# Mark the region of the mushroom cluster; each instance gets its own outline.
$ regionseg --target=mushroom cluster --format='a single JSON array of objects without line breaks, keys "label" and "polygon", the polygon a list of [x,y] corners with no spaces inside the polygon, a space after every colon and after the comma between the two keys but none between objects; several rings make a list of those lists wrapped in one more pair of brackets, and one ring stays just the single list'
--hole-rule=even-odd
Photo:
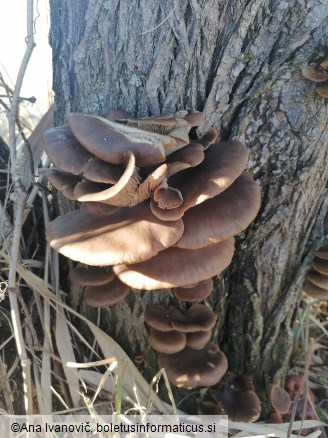
[{"label": "mushroom cluster", "polygon": [[158,358],[159,367],[164,368],[170,381],[178,387],[189,389],[201,386],[213,386],[220,380],[227,370],[228,365],[226,357],[215,344],[210,342],[213,328],[216,322],[214,312],[203,304],[195,303],[183,313],[175,307],[166,308],[159,305],[150,306],[146,309],[144,317],[145,321],[149,327],[149,343],[159,353]]},{"label": "mushroom cluster", "polygon": [[256,421],[259,417],[261,412],[261,406],[260,401],[255,391],[253,383],[252,377],[248,375],[235,376],[231,373],[227,373],[223,380],[208,390],[204,399],[200,402],[199,406],[201,414],[206,415],[228,415],[230,421],[239,422],[246,422],[248,423]]},{"label": "mushroom cluster", "polygon": [[305,281],[303,285],[303,290],[308,296],[322,300],[328,300],[328,250],[315,251],[315,258],[312,264],[312,270],[307,276]]},{"label": "mushroom cluster", "polygon": [[320,63],[321,64],[313,63],[304,67],[302,70],[302,75],[307,79],[315,83],[321,83],[315,90],[318,95],[324,98],[328,99],[328,60],[326,60]]},{"label": "mushroom cluster", "polygon": [[[171,375],[171,380],[180,386],[189,387],[213,385],[226,370],[226,359],[214,344],[209,343],[215,319],[214,314],[204,305],[198,304],[212,292],[212,277],[224,270],[230,263],[234,250],[233,236],[245,229],[255,217],[260,205],[260,191],[250,174],[244,171],[248,157],[247,148],[237,140],[216,142],[217,132],[211,127],[202,138],[192,139],[190,134],[198,124],[204,124],[203,114],[181,111],[173,115],[136,119],[126,112],[116,110],[106,118],[79,113],[70,114],[67,118],[68,125],[49,130],[44,134],[45,150],[55,167],[41,170],[51,183],[68,198],[82,203],[81,209],[59,217],[48,225],[47,238],[53,248],[78,263],[71,275],[72,280],[86,287],[85,300],[90,306],[103,307],[114,305],[128,293],[129,289],[150,290],[173,288],[175,297],[191,306],[182,314],[160,308],[147,310],[145,318],[150,328],[150,342],[159,352],[159,365],[168,369],[175,360],[177,376]],[[184,355],[187,361],[199,362],[199,368],[213,368],[211,377],[181,383],[180,355]],[[160,315],[162,329],[150,322],[152,311]],[[169,329],[166,313],[173,318]],[[171,351],[163,351],[163,344],[169,345]]]}]

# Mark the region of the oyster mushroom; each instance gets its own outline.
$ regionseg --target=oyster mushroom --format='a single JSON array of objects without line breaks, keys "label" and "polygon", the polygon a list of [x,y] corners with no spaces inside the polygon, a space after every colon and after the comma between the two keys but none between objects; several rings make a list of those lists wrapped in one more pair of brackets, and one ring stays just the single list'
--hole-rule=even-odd
[{"label": "oyster mushroom", "polygon": [[166,354],[160,353],[158,357],[158,363],[160,368],[165,368],[169,380],[178,387],[189,389],[201,386],[210,386],[214,385],[220,380],[227,370],[228,365],[226,357],[222,351],[214,343],[208,343],[203,349],[195,350],[188,347],[178,353],[172,354]]}]

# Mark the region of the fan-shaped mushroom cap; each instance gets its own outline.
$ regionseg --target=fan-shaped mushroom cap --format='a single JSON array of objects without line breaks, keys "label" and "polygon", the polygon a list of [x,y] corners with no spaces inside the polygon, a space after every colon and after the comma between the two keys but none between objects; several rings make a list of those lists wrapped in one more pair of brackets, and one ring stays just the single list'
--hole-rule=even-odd
[{"label": "fan-shaped mushroom cap", "polygon": [[176,331],[162,332],[151,328],[149,335],[149,341],[151,346],[157,351],[161,353],[169,354],[173,354],[178,352],[184,349],[186,345],[186,336],[184,333]]},{"label": "fan-shaped mushroom cap", "polygon": [[112,306],[117,304],[125,298],[129,292],[129,287],[123,283],[117,278],[114,278],[110,283],[104,284],[100,286],[90,286],[85,289],[84,298],[84,303],[92,307],[99,307],[103,308]]},{"label": "fan-shaped mushroom cap", "polygon": [[175,243],[181,237],[183,230],[183,221],[169,222],[164,222],[154,217],[151,213],[147,202],[130,208],[119,208],[110,215],[104,216],[89,214],[82,211],[75,211],[64,216],[59,217],[49,224],[47,231],[47,239],[54,249],[73,260],[93,266],[107,266],[122,263],[136,263],[147,259]]},{"label": "fan-shaped mushroom cap", "polygon": [[214,313],[211,309],[207,307],[203,304],[193,304],[187,311],[184,315],[186,319],[185,321],[172,321],[172,325],[173,329],[186,333],[190,333],[202,331],[208,331],[212,330],[215,325],[216,321],[216,317]]},{"label": "fan-shaped mushroom cap", "polygon": [[317,257],[324,260],[328,260],[328,251],[324,250],[319,250],[321,251],[317,251],[313,254]]},{"label": "fan-shaped mushroom cap", "polygon": [[215,128],[211,127],[202,137],[197,140],[197,142],[201,144],[205,150],[217,140],[218,134]]},{"label": "fan-shaped mushroom cap", "polygon": [[206,151],[205,158],[200,165],[194,168],[187,169],[173,176],[169,181],[170,186],[179,189],[185,202],[180,207],[168,210],[161,209],[153,199],[151,205],[152,212],[158,217],[164,220],[171,220],[182,217],[185,211],[219,194],[228,188],[241,173],[247,164],[248,152],[246,148],[241,142],[235,140],[233,141],[221,142],[213,145]]},{"label": "fan-shaped mushroom cap", "polygon": [[211,330],[207,331],[191,332],[187,333],[187,340],[186,345],[191,348],[194,349],[201,349],[205,347],[210,340],[212,335],[212,331]]},{"label": "fan-shaped mushroom cap", "polygon": [[260,417],[261,407],[260,401],[254,390],[236,390],[232,382],[230,385],[218,385],[217,389],[215,389],[216,398],[218,403],[221,408],[221,414],[226,414],[231,421],[249,423],[254,422]]},{"label": "fan-shaped mushroom cap", "polygon": [[321,86],[316,88],[316,93],[320,96],[327,99],[328,97],[328,84],[325,84]]},{"label": "fan-shaped mushroom cap", "polygon": [[275,384],[269,384],[267,389],[268,391],[268,397],[271,404],[275,411],[281,414],[286,414],[289,410],[291,406],[291,399],[287,391]]},{"label": "fan-shaped mushroom cap", "polygon": [[51,129],[45,132],[43,137],[44,139],[45,150],[49,158],[54,164],[57,167],[74,175],[80,175],[83,168],[93,157],[75,138],[69,126],[62,126]]},{"label": "fan-shaped mushroom cap", "polygon": [[328,291],[328,276],[317,273],[309,273],[307,276],[307,280],[308,280],[314,285],[327,291]]},{"label": "fan-shaped mushroom cap", "polygon": [[167,159],[168,168],[167,177],[170,177],[175,174],[185,169],[199,165],[204,159],[204,149],[202,145],[198,143],[191,142],[183,148],[171,154]]},{"label": "fan-shaped mushroom cap", "polygon": [[181,238],[175,245],[180,248],[196,249],[220,241],[237,234],[244,230],[253,221],[259,210],[261,198],[259,187],[258,187],[249,173],[244,172],[229,188],[219,195],[188,210],[183,217],[184,227],[184,232]]},{"label": "fan-shaped mushroom cap", "polygon": [[192,128],[198,126],[204,122],[205,118],[203,113],[201,112],[196,111],[196,112],[191,113],[184,116],[184,118]]},{"label": "fan-shaped mushroom cap", "polygon": [[328,275],[328,260],[320,259],[315,259],[312,263],[312,265],[313,269],[320,273],[324,275]]},{"label": "fan-shaped mushroom cap", "polygon": [[172,291],[174,295],[179,301],[188,302],[199,302],[205,300],[211,293],[213,289],[213,283],[212,279],[206,279],[195,284],[181,287],[173,288]]},{"label": "fan-shaped mushroom cap", "polygon": [[328,290],[322,288],[317,286],[310,281],[306,280],[303,285],[303,291],[308,295],[314,298],[316,298],[320,300],[327,300],[328,298]]},{"label": "fan-shaped mushroom cap", "polygon": [[153,305],[146,308],[144,315],[144,321],[152,328],[158,331],[163,332],[168,332],[173,330],[172,321],[185,321],[185,317],[179,310],[174,307],[165,308],[164,306],[158,305]]},{"label": "fan-shaped mushroom cap", "polygon": [[74,282],[84,286],[98,286],[106,284],[111,282],[115,277],[115,275],[111,267],[102,268],[94,266],[90,266],[78,264],[76,267],[70,270],[70,279]]},{"label": "fan-shaped mushroom cap", "polygon": [[46,168],[42,168],[38,170],[40,174],[47,178],[49,182],[67,198],[71,200],[76,200],[75,193],[74,195],[74,190],[76,186],[81,180],[80,178],[76,176],[58,169],[52,168],[50,169]]},{"label": "fan-shaped mushroom cap", "polygon": [[233,240],[229,239],[206,247],[195,250],[188,250],[177,248],[169,248],[161,252],[156,256],[144,262],[128,265],[118,265],[113,267],[115,274],[125,283],[134,288],[150,290],[182,286],[204,280],[216,275],[223,270],[230,264],[233,254],[234,249]]},{"label": "fan-shaped mushroom cap", "polygon": [[322,82],[328,79],[328,73],[325,69],[320,66],[317,66],[316,64],[312,64],[307,66],[302,69],[302,75],[306,78],[314,82]]},{"label": "fan-shaped mushroom cap", "polygon": [[115,165],[110,163],[106,163],[106,162],[97,158],[93,158],[83,167],[82,172],[84,177],[94,182],[110,184],[115,184],[121,179],[123,174],[125,170],[123,165]]},{"label": "fan-shaped mushroom cap", "polygon": [[210,386],[214,385],[220,380],[227,370],[228,365],[226,357],[214,343],[208,343],[202,350],[194,350],[188,347],[181,351],[175,354],[166,354],[160,353],[158,357],[158,363],[160,368],[165,368],[168,377],[171,382],[178,387],[189,389],[201,386]]},{"label": "fan-shaped mushroom cap", "polygon": [[176,141],[171,137],[149,132],[141,129],[114,122],[97,116],[88,115],[80,113],[72,113],[67,116],[68,122],[77,140],[90,152],[97,157],[107,162],[114,164],[119,164],[123,162],[125,154],[130,150],[135,154],[137,166],[147,166],[162,163],[165,159],[165,149],[176,146]]},{"label": "fan-shaped mushroom cap", "polygon": [[179,207],[183,203],[183,199],[181,194],[179,190],[169,187],[168,188],[166,184],[164,184],[160,186],[154,191],[154,195],[153,198],[161,209],[170,209]]}]

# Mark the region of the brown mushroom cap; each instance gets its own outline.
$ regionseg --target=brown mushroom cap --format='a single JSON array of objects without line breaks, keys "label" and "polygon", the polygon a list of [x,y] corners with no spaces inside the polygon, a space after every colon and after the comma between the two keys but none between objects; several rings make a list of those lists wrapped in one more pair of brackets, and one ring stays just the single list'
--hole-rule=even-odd
[{"label": "brown mushroom cap", "polygon": [[130,150],[135,154],[137,166],[147,166],[162,163],[165,159],[165,148],[175,144],[177,142],[171,137],[145,131],[141,129],[128,126],[99,117],[80,113],[72,113],[67,116],[68,122],[77,140],[90,152],[95,156],[107,162],[114,164],[121,164],[124,160],[125,153]]},{"label": "brown mushroom cap", "polygon": [[112,214],[105,216],[86,213],[80,210],[59,217],[49,224],[46,237],[54,249],[73,260],[93,266],[107,266],[122,263],[136,263],[154,256],[159,252],[172,245],[181,237],[183,230],[183,221],[169,222],[163,222],[153,216],[150,211],[149,204],[144,203],[130,208],[117,208]]},{"label": "brown mushroom cap", "polygon": [[67,198],[71,200],[76,200],[76,195],[75,197],[74,191],[76,186],[82,179],[67,172],[62,171],[58,169],[52,168],[50,169],[46,168],[42,168],[38,170],[41,176],[42,174],[57,190],[61,191],[63,195]]},{"label": "brown mushroom cap", "polygon": [[192,285],[174,288],[172,290],[173,294],[179,301],[188,302],[199,302],[205,300],[211,293],[213,289],[213,283],[212,279],[207,279]]},{"label": "brown mushroom cap", "polygon": [[80,175],[83,168],[93,157],[75,138],[69,126],[62,126],[51,129],[45,132],[43,137],[44,139],[45,150],[49,158],[54,164],[57,167],[74,175]]},{"label": "brown mushroom cap", "polygon": [[185,202],[180,207],[168,210],[161,209],[153,199],[151,202],[151,207],[153,214],[164,220],[173,220],[176,218],[181,218],[186,210],[214,197],[226,190],[242,172],[247,163],[248,155],[247,148],[240,142],[236,140],[232,141],[222,142],[213,145],[206,151],[205,158],[199,166],[181,171],[169,179],[169,186],[179,189]]},{"label": "brown mushroom cap", "polygon": [[320,273],[324,275],[328,275],[328,261],[323,259],[315,259],[312,263],[312,265],[313,269]]},{"label": "brown mushroom cap", "polygon": [[186,319],[185,321],[172,321],[172,325],[173,329],[186,333],[190,333],[202,331],[208,331],[212,330],[215,325],[216,321],[216,317],[213,311],[209,308],[203,304],[193,304],[187,311],[184,315]]},{"label": "brown mushroom cap", "polygon": [[187,333],[187,340],[186,345],[191,348],[194,349],[200,349],[204,348],[211,339],[212,335],[212,331],[211,330],[207,331],[191,332]]},{"label": "brown mushroom cap", "polygon": [[189,389],[201,386],[210,386],[214,385],[220,380],[227,370],[228,364],[226,357],[214,343],[208,343],[202,350],[194,350],[188,347],[178,353],[169,355],[161,353],[158,356],[158,363],[160,368],[165,368],[168,378],[176,387]]},{"label": "brown mushroom cap", "polygon": [[191,142],[183,148],[171,154],[167,159],[168,168],[167,177],[170,177],[175,174],[185,169],[199,165],[204,159],[204,149],[202,145],[198,143]]},{"label": "brown mushroom cap", "polygon": [[316,88],[316,93],[320,96],[327,99],[328,97],[328,84],[325,84]]},{"label": "brown mushroom cap", "polygon": [[281,414],[286,414],[289,410],[291,406],[291,399],[287,391],[275,384],[269,384],[267,389],[268,395],[269,400],[271,404],[275,411]]},{"label": "brown mushroom cap", "polygon": [[158,331],[163,332],[168,332],[173,330],[172,321],[184,321],[185,317],[179,310],[173,307],[166,308],[160,305],[153,305],[146,308],[144,315],[144,322],[152,328]]},{"label": "brown mushroom cap", "polygon": [[327,291],[328,291],[328,276],[317,273],[309,273],[307,276],[307,280],[308,280],[314,285]]},{"label": "brown mushroom cap", "polygon": [[322,82],[328,79],[328,73],[325,69],[320,66],[317,66],[316,64],[312,64],[307,66],[302,69],[302,75],[306,78],[314,82]]},{"label": "brown mushroom cap", "polygon": [[233,386],[222,386],[216,391],[219,405],[221,406],[221,414],[228,415],[230,421],[250,423],[255,421],[259,418],[261,411],[261,406],[260,401],[256,393],[252,390],[236,391]]},{"label": "brown mushroom cap", "polygon": [[195,250],[188,250],[172,247],[160,252],[158,255],[144,262],[128,265],[118,265],[113,267],[115,274],[125,283],[134,288],[139,289],[152,290],[164,288],[169,288],[187,285],[207,279],[216,275],[227,267],[230,263],[233,255],[234,247],[233,240],[229,239],[206,247]]},{"label": "brown mushroom cap", "polygon": [[121,282],[118,278],[114,278],[114,280],[106,284],[99,286],[90,286],[85,289],[84,298],[84,302],[91,307],[98,307],[103,308],[112,306],[117,304],[121,301],[128,295],[129,291],[129,287]]},{"label": "brown mushroom cap", "polygon": [[218,242],[239,233],[243,230],[253,221],[259,210],[261,198],[259,187],[258,187],[249,173],[243,172],[241,176],[226,190],[222,193],[211,199],[188,210],[183,217],[184,227],[184,232],[181,238],[175,245],[180,248],[185,248],[194,249]]},{"label": "brown mushroom cap", "polygon": [[125,169],[123,165],[115,165],[110,163],[106,163],[106,162],[97,158],[92,158],[82,169],[83,176],[89,180],[96,182],[110,184],[115,184],[121,179]]},{"label": "brown mushroom cap", "polygon": [[317,286],[310,281],[306,280],[303,285],[303,290],[307,295],[320,300],[327,300],[328,298],[328,292],[327,290]]},{"label": "brown mushroom cap", "polygon": [[186,345],[186,336],[184,333],[172,330],[168,332],[162,332],[151,328],[149,335],[149,342],[152,347],[157,351],[161,353],[169,354],[173,354],[178,352],[184,349]]},{"label": "brown mushroom cap", "polygon": [[109,283],[114,279],[115,275],[111,267],[102,268],[93,266],[93,267],[85,265],[78,264],[76,267],[70,270],[70,279],[74,282],[84,286],[98,286],[103,285]]},{"label": "brown mushroom cap", "polygon": [[170,187],[166,187],[166,184],[160,186],[154,191],[154,195],[153,198],[161,209],[170,209],[179,207],[183,203],[183,199],[181,194],[179,190]]},{"label": "brown mushroom cap", "polygon": [[218,134],[215,128],[211,127],[201,138],[197,139],[197,142],[201,144],[205,150],[217,140]]},{"label": "brown mushroom cap", "polygon": [[328,260],[328,251],[324,250],[319,250],[321,251],[317,251],[313,254],[317,257],[324,260]]}]

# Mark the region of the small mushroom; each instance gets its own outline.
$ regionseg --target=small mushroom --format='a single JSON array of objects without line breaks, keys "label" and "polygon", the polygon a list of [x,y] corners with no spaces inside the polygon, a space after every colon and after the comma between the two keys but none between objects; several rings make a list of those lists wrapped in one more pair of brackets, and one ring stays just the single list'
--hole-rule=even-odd
[{"label": "small mushroom", "polygon": [[172,321],[185,321],[185,317],[177,308],[171,307],[167,309],[163,306],[159,305],[154,305],[147,307],[147,308],[144,314],[144,322],[152,328],[158,331],[163,332],[168,332],[173,330]]},{"label": "small mushroom", "polygon": [[251,386],[244,385],[248,380],[248,375],[245,380],[232,376],[228,376],[225,380],[221,382],[214,388],[209,390],[209,394],[213,397],[220,407],[220,413],[227,415],[231,421],[238,422],[244,422],[249,423],[254,422],[259,418],[261,411],[261,406],[260,401],[256,393]]},{"label": "small mushroom", "polygon": [[328,276],[317,273],[314,272],[307,275],[307,280],[309,281],[316,286],[325,290],[328,291]]},{"label": "small mushroom", "polygon": [[186,320],[178,321],[172,321],[172,325],[173,329],[186,333],[192,333],[202,331],[211,331],[215,325],[216,319],[214,312],[209,308],[202,304],[194,304],[188,309],[184,315]]},{"label": "small mushroom", "polygon": [[328,260],[328,251],[324,250],[322,250],[314,252],[314,255],[319,258],[324,260]]},{"label": "small mushroom", "polygon": [[151,329],[149,335],[149,342],[152,347],[157,351],[161,353],[169,354],[173,354],[178,352],[184,349],[186,345],[186,335],[182,332],[171,330],[173,331],[164,332],[153,329]]},{"label": "small mushroom", "polygon": [[326,99],[328,99],[328,84],[323,84],[325,85],[322,85],[316,88],[316,93],[320,96]]},{"label": "small mushroom", "polygon": [[172,289],[173,294],[179,301],[188,302],[194,302],[198,303],[206,299],[211,293],[213,289],[213,283],[212,279],[206,279],[195,284],[178,287]]},{"label": "small mushroom", "polygon": [[158,363],[160,368],[165,368],[169,380],[175,385],[180,388],[192,389],[201,386],[210,386],[214,385],[220,380],[227,370],[228,365],[226,357],[222,351],[214,343],[208,343],[202,350],[195,350],[188,347],[178,353],[172,354],[166,354],[160,353],[158,357]]},{"label": "small mushroom", "polygon": [[315,259],[312,263],[312,265],[313,269],[321,274],[326,275],[328,276],[328,261],[323,259]]},{"label": "small mushroom", "polygon": [[328,78],[328,72],[322,67],[315,64],[310,64],[302,69],[302,75],[307,79],[314,82],[322,82],[327,80]]},{"label": "small mushroom", "polygon": [[123,300],[126,297],[130,290],[128,286],[123,283],[116,277],[110,282],[99,286],[89,286],[85,289],[84,296],[84,303],[92,307],[97,307],[104,308],[112,306],[117,304]]},{"label": "small mushroom", "polygon": [[188,332],[186,336],[186,345],[191,348],[194,349],[200,349],[204,348],[211,339],[212,335],[212,329],[207,331]]},{"label": "small mushroom", "polygon": [[111,282],[115,277],[115,275],[111,267],[104,268],[87,266],[87,265],[78,264],[76,267],[70,270],[70,279],[74,282],[83,286],[100,286]]},{"label": "small mushroom", "polygon": [[274,410],[280,414],[287,414],[291,406],[291,399],[287,391],[275,384],[269,384],[267,389],[268,395],[269,400]]},{"label": "small mushroom", "polygon": [[80,178],[67,172],[57,169],[53,168],[49,169],[45,168],[41,168],[39,171],[40,175],[42,175],[58,190],[62,192],[65,197],[71,200],[76,200],[76,195],[75,197],[74,191],[76,186],[81,180]]},{"label": "small mushroom", "polygon": [[323,288],[319,287],[309,280],[306,280],[303,285],[303,291],[309,296],[313,298],[316,298],[320,300],[327,300],[328,298],[328,290]]},{"label": "small mushroom", "polygon": [[85,165],[93,158],[92,154],[85,149],[77,140],[74,136],[70,127],[66,126],[58,127],[46,131],[43,136],[44,140],[45,150],[49,158],[55,166],[74,175],[80,175]]}]

